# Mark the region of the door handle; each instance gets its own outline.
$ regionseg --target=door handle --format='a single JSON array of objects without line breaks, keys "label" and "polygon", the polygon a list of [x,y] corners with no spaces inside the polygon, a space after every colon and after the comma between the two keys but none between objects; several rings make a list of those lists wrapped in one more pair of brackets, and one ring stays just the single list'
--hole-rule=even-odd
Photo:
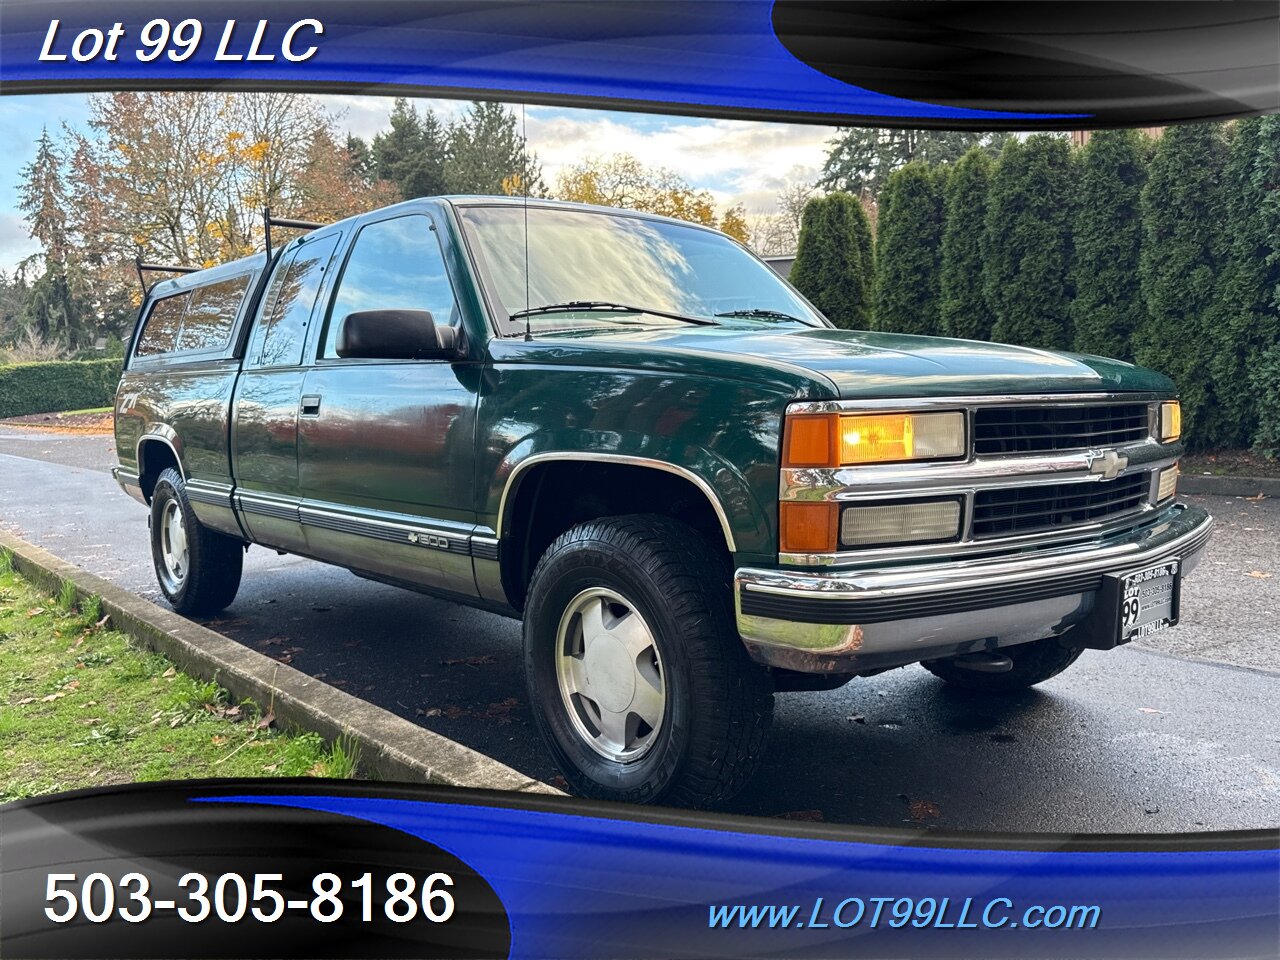
[{"label": "door handle", "polygon": [[301,397],[301,416],[318,416],[320,412],[321,397],[317,395],[307,395]]}]

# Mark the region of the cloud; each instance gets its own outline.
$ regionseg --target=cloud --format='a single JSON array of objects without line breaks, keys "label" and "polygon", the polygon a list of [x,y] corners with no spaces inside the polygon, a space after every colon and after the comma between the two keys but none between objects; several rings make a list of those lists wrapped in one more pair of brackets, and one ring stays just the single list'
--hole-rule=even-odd
[{"label": "cloud", "polygon": [[22,260],[40,250],[40,244],[30,237],[27,224],[20,214],[3,210],[0,214],[0,269],[11,271]]},{"label": "cloud", "polygon": [[[527,108],[526,121],[530,145],[542,164],[545,181],[553,185],[561,170],[590,158],[629,152],[646,165],[668,167],[699,189],[708,189],[720,204],[742,203],[750,212],[773,212],[777,193],[792,183],[814,181],[821,170],[828,140],[834,135],[834,127],[706,119],[534,106]],[[369,139],[387,129],[393,98],[362,95],[326,95],[318,98],[325,109],[337,116],[338,129]],[[458,118],[470,105],[463,100],[419,99],[413,101],[419,109],[431,109],[444,120]],[[520,116],[520,106],[510,105]]]},{"label": "cloud", "polygon": [[685,118],[647,118],[643,129],[626,114],[530,108],[528,119],[529,143],[543,164],[544,178],[552,184],[561,170],[589,158],[629,152],[647,165],[669,167],[696,187],[708,189],[721,201],[742,202],[751,212],[762,212],[774,209],[774,195],[790,183],[814,181],[822,168],[827,142],[836,132],[830,127],[726,120],[701,120]]},{"label": "cloud", "polygon": [[[343,133],[350,133],[368,140],[389,128],[389,118],[395,98],[388,96],[360,95],[321,95],[316,97],[318,103],[335,118],[337,128]],[[421,111],[430,109],[445,121],[459,117],[469,106],[469,101],[437,99],[412,99],[412,103]]]}]

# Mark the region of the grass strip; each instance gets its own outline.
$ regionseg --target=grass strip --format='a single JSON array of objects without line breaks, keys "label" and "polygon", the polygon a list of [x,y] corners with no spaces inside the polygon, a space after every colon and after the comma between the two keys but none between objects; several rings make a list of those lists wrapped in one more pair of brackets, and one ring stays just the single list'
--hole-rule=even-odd
[{"label": "grass strip", "polygon": [[14,571],[10,554],[0,549],[0,802],[44,793],[120,783],[213,777],[304,776],[347,778],[357,775],[358,756],[350,743],[327,745],[318,734],[279,731],[270,708],[247,700],[235,704],[218,684],[201,682],[177,671],[165,657],[136,648],[125,635],[112,629],[95,597],[77,603],[74,586],[68,582],[59,596],[45,596]]}]

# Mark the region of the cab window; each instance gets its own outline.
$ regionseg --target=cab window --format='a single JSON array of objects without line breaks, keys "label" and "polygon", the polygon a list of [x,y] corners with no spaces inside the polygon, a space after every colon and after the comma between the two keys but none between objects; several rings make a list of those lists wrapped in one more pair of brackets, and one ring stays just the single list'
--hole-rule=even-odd
[{"label": "cab window", "polygon": [[173,352],[176,348],[178,335],[190,296],[189,291],[154,301],[150,310],[135,352],[137,357],[151,357]]},{"label": "cab window", "polygon": [[320,358],[337,358],[336,348],[343,319],[352,312],[385,309],[429,310],[438,326],[456,325],[458,318],[455,298],[438,240],[429,218],[423,215],[407,215],[366,224],[358,233],[339,280],[324,337]]},{"label": "cab window", "polygon": [[251,274],[246,274],[205,285],[194,290],[182,324],[177,346],[178,352],[205,352],[222,350],[227,347],[235,321],[248,288]]},{"label": "cab window", "polygon": [[261,316],[248,357],[252,365],[263,367],[296,365],[300,363],[308,326],[327,266],[339,238],[335,234],[299,245],[288,262],[281,264],[275,272],[261,311]]}]

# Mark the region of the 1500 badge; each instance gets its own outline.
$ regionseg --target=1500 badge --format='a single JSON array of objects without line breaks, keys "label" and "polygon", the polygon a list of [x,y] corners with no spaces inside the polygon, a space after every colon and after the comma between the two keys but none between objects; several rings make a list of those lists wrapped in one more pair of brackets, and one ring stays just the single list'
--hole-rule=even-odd
[{"label": "1500 badge", "polygon": [[450,542],[447,537],[431,534],[413,532],[408,535],[408,541],[421,546],[444,550],[448,550],[450,546]]}]

